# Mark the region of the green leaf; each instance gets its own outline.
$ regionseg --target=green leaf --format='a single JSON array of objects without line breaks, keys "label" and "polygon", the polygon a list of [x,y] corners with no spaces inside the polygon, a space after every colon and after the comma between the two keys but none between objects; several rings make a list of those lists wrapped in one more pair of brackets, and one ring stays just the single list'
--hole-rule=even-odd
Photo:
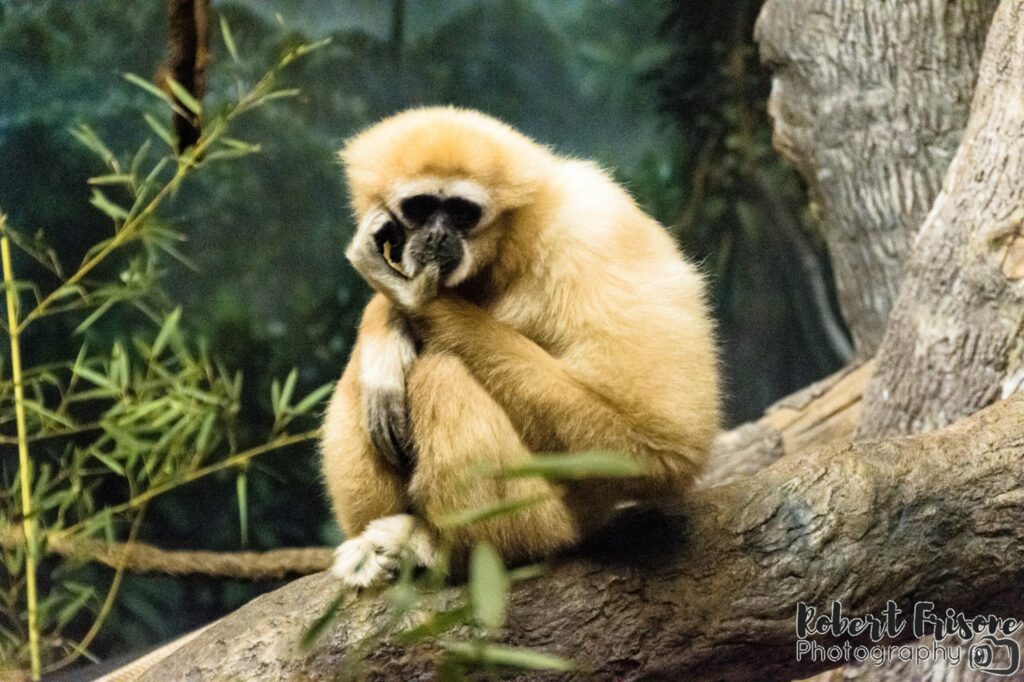
[{"label": "green leaf", "polygon": [[471,557],[469,571],[469,594],[474,616],[481,625],[496,630],[504,626],[509,587],[509,580],[500,557],[494,547],[486,543],[481,543],[474,547]]},{"label": "green leaf", "polygon": [[168,105],[173,108],[174,103],[170,96],[154,84],[132,73],[124,73],[123,77],[130,82],[156,97]]},{"label": "green leaf", "polygon": [[568,672],[575,669],[574,664],[567,659],[529,649],[498,646],[484,643],[464,642],[443,642],[442,646],[452,654],[463,660],[478,664],[487,664],[534,670],[550,670]]},{"label": "green leaf", "polygon": [[236,46],[227,21],[225,17],[221,16],[220,19],[220,24],[222,36],[226,47],[233,61],[240,64],[240,60]]},{"label": "green leaf", "polygon": [[131,185],[132,179],[130,176],[122,173],[123,174],[108,174],[89,178],[87,183],[94,185],[110,185],[114,184]]},{"label": "green leaf", "polygon": [[335,383],[331,382],[324,385],[316,389],[305,397],[293,407],[293,412],[298,415],[304,414],[317,404],[334,389]]},{"label": "green leaf", "polygon": [[207,448],[211,441],[211,437],[216,420],[216,413],[210,411],[205,418],[200,428],[194,444],[195,450],[201,455],[206,453]]},{"label": "green leaf", "polygon": [[438,527],[444,529],[464,526],[493,518],[507,516],[521,510],[550,499],[550,495],[543,494],[524,498],[516,498],[508,500],[503,500],[496,503],[443,515],[437,522]]},{"label": "green leaf", "polygon": [[495,477],[510,478],[538,476],[553,480],[566,479],[636,477],[646,473],[646,468],[639,463],[619,453],[603,451],[546,455],[533,455],[524,463],[496,472]]},{"label": "green leaf", "polygon": [[316,641],[338,614],[347,595],[347,591],[342,589],[328,606],[324,613],[319,616],[302,635],[300,642],[300,646],[304,649],[308,649]]},{"label": "green leaf", "polygon": [[63,585],[70,592],[74,594],[73,598],[61,608],[56,617],[56,622],[59,628],[63,627],[72,620],[91,599],[95,597],[95,591],[93,587],[75,583],[68,582]]},{"label": "green leaf", "polygon": [[465,604],[448,610],[435,613],[425,622],[405,632],[399,634],[397,638],[400,644],[408,645],[424,639],[434,638],[457,626],[469,623],[472,613],[470,607]]},{"label": "green leaf", "polygon": [[119,463],[106,454],[93,450],[90,454],[97,459],[98,459],[112,471],[122,476],[125,476],[125,471]]},{"label": "green leaf", "polygon": [[240,140],[228,137],[223,137],[219,139],[224,145],[233,149],[243,150],[248,152],[255,153],[261,151],[261,145],[250,143]]},{"label": "green leaf", "polygon": [[76,327],[72,334],[78,335],[85,331],[101,317],[114,305],[119,301],[115,298],[111,298],[104,302]]},{"label": "green leaf", "polygon": [[247,473],[242,469],[237,475],[236,480],[236,490],[239,514],[240,532],[240,543],[244,548],[248,543],[248,514],[247,491]]},{"label": "green leaf", "polygon": [[200,102],[183,86],[175,80],[168,76],[166,80],[167,84],[175,96],[189,111],[198,116],[202,113],[202,107]]},{"label": "green leaf", "polygon": [[283,414],[287,411],[295,386],[297,379],[297,369],[292,369],[286,379],[283,387],[280,392],[279,399],[279,406],[276,412]]},{"label": "green leaf", "polygon": [[[151,128],[167,145],[173,149],[175,148],[173,137],[168,129],[155,118],[147,112],[143,117],[147,123]],[[158,169],[162,169],[164,163],[167,159],[162,159],[150,174],[150,178],[154,178],[157,173]]]},{"label": "green leaf", "polygon": [[115,220],[124,220],[128,215],[128,211],[111,201],[98,189],[94,188],[92,197],[89,202],[97,208],[102,211]]},{"label": "green leaf", "polygon": [[102,158],[104,164],[110,167],[114,167],[116,163],[115,156],[110,150],[100,139],[93,129],[87,125],[83,124],[69,132],[82,144]]},{"label": "green leaf", "polygon": [[182,309],[179,305],[167,316],[154,342],[149,357],[154,358],[158,357],[166,345],[171,336],[176,331],[181,315]]}]

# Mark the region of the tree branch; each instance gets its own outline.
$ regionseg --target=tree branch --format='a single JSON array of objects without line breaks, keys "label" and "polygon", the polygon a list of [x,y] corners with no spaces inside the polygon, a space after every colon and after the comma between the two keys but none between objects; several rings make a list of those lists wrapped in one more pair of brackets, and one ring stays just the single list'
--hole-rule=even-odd
[{"label": "tree branch", "polygon": [[[514,588],[505,643],[538,648],[576,660],[583,679],[760,679],[805,676],[833,664],[798,664],[795,659],[795,612],[797,601],[825,608],[835,598],[851,615],[880,612],[889,598],[905,610],[921,599],[970,613],[1001,594],[1005,613],[1021,608],[1024,557],[1024,433],[1020,428],[1024,396],[1017,396],[940,431],[918,436],[834,446],[799,457],[787,457],[748,479],[694,493],[683,511],[684,527],[646,528],[637,548],[636,528],[591,544],[589,554],[561,561],[547,574]],[[312,652],[300,652],[298,639],[336,594],[337,584],[324,573],[302,579],[258,599],[225,618],[152,669],[142,679],[228,679],[258,675],[276,679],[330,679],[352,663],[344,657],[387,608],[385,598],[349,598],[342,620]],[[425,646],[402,651],[390,643],[372,646],[364,665],[372,679],[413,679],[430,672],[437,652]],[[458,596],[455,587],[430,596],[430,606],[450,604]]]}]

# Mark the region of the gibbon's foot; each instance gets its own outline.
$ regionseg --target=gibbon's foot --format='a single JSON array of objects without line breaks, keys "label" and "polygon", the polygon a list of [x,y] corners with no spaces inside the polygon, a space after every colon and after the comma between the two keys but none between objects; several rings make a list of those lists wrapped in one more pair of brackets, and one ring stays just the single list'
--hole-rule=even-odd
[{"label": "gibbon's foot", "polygon": [[411,552],[419,566],[430,567],[436,563],[436,555],[432,536],[422,521],[409,514],[398,514],[377,519],[371,522],[361,534],[342,543],[335,552],[335,560],[330,570],[332,574],[350,587],[365,588],[381,584],[394,578],[401,564],[403,549]]}]

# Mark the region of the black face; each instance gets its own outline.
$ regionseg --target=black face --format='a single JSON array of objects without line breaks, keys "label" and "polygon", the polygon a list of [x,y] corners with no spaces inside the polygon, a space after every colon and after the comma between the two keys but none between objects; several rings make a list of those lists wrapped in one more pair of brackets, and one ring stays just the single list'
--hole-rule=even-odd
[{"label": "black face", "polygon": [[420,194],[401,200],[399,207],[402,218],[392,215],[392,220],[385,223],[375,235],[378,248],[383,252],[384,242],[390,243],[390,256],[393,261],[400,261],[406,248],[413,262],[421,267],[432,262],[439,263],[441,276],[446,276],[458,267],[464,256],[464,236],[480,222],[483,211],[477,203],[458,196],[442,197],[430,194]]}]

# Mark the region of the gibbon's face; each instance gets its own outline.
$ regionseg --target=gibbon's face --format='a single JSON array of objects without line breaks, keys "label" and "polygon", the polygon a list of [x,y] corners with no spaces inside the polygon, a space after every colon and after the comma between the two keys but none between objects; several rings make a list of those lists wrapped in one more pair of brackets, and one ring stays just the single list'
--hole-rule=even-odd
[{"label": "gibbon's face", "polygon": [[482,236],[493,221],[490,199],[485,189],[477,183],[464,179],[425,177],[397,185],[379,208],[368,213],[360,230],[367,229],[371,232],[378,249],[392,267],[407,277],[414,277],[427,263],[436,262],[439,266],[441,281],[446,287],[455,287],[477,272],[487,261],[485,245],[489,240]]},{"label": "gibbon's face", "polygon": [[477,112],[449,107],[411,109],[384,120],[353,138],[340,153],[346,172],[353,206],[359,223],[357,241],[372,237],[380,253],[396,271],[409,278],[415,277],[426,263],[435,262],[439,265],[442,286],[456,287],[499,259],[499,242],[513,223],[516,210],[535,203],[540,189],[550,181],[548,173],[556,161],[548,151],[501,122]]}]

